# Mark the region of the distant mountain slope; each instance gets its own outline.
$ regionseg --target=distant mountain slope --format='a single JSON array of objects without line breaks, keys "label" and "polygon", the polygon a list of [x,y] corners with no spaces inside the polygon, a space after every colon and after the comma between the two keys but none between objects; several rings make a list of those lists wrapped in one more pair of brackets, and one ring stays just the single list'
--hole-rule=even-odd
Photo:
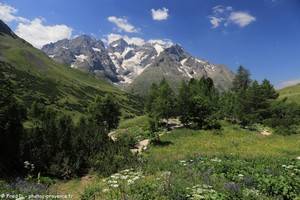
[{"label": "distant mountain slope", "polygon": [[84,71],[92,73],[103,78],[107,78],[109,80],[113,82],[118,82],[115,66],[108,55],[108,53],[102,41],[91,37],[87,35],[82,35],[70,40],[66,39],[58,41],[58,42],[45,45],[45,46],[41,49],[57,62],[71,66],[72,68],[76,68]]},{"label": "distant mountain slope", "polygon": [[104,80],[100,79],[96,79],[92,76],[88,74],[57,63],[52,60],[43,52],[35,48],[25,41],[14,34],[5,23],[0,20],[0,72],[5,74],[11,80],[13,80],[16,86],[17,93],[16,95],[28,105],[34,100],[39,100],[44,102],[47,104],[54,104],[57,108],[74,114],[83,112],[88,103],[97,95],[112,94],[123,108],[124,112],[134,114],[139,113],[142,109],[139,99],[115,87]]},{"label": "distant mountain slope", "polygon": [[150,40],[142,44],[130,44],[122,38],[111,42],[105,48],[102,41],[84,35],[70,40],[63,40],[46,45],[42,49],[50,57],[57,61],[64,63],[73,68],[77,68],[98,75],[102,75],[112,82],[129,90],[141,95],[145,95],[148,89],[153,82],[158,82],[164,77],[170,82],[172,87],[176,89],[182,80],[187,80],[191,78],[211,77],[214,81],[216,85],[220,90],[227,90],[231,85],[234,75],[226,66],[213,64],[207,61],[192,56],[179,45],[169,41],[157,40]]},{"label": "distant mountain slope", "polygon": [[192,78],[199,79],[202,77],[209,77],[213,79],[216,87],[222,91],[223,91],[231,87],[232,81],[235,75],[223,65],[218,65],[212,64],[207,61],[201,60],[189,55],[183,48],[178,45],[174,45],[168,48],[167,48],[146,68],[129,86],[130,90],[136,93],[143,95],[147,92],[152,83],[156,83],[164,78],[170,83],[172,87],[176,90],[180,84],[181,80],[188,80]]},{"label": "distant mountain slope", "polygon": [[300,84],[298,84],[296,85],[287,87],[280,90],[279,89],[280,98],[287,98],[289,102],[290,101],[293,102],[300,103]]}]

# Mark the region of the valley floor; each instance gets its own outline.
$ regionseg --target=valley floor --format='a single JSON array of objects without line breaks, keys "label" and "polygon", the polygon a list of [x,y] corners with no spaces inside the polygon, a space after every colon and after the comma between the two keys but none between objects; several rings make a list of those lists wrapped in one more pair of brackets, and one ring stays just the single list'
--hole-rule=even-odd
[{"label": "valley floor", "polygon": [[[179,128],[162,135],[160,143],[155,145],[151,144],[139,157],[139,164],[133,169],[128,169],[105,178],[92,175],[79,179],[57,183],[50,188],[51,192],[62,194],[72,194],[74,199],[144,199],[296,199],[300,197],[300,135],[283,136],[275,135],[265,136],[253,131],[245,130],[233,125],[225,124],[223,131],[201,131]],[[121,124],[121,129],[133,127],[137,124],[143,127],[142,118],[137,119]],[[145,138],[145,134],[139,138]]]}]

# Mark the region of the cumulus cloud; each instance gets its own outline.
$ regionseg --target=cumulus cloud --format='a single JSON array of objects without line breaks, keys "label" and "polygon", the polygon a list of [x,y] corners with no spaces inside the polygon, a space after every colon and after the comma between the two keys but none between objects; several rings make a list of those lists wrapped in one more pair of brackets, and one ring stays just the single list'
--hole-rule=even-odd
[{"label": "cumulus cloud", "polygon": [[71,38],[72,34],[72,28],[62,24],[63,25],[54,25],[50,26],[43,24],[43,20],[39,18],[38,18],[26,23],[19,23],[17,26],[16,30],[16,34],[30,43],[34,46],[38,48],[41,48],[42,46],[51,42],[55,42],[59,40],[67,38]]},{"label": "cumulus cloud", "polygon": [[241,27],[244,27],[255,21],[256,19],[255,17],[245,12],[237,11],[239,12],[234,12],[230,13],[230,15],[228,19],[231,22]]},{"label": "cumulus cloud", "polygon": [[4,21],[6,23],[12,22],[13,21],[21,22],[25,22],[29,21],[27,19],[16,15],[18,11],[17,9],[11,6],[0,2],[0,19]]},{"label": "cumulus cloud", "polygon": [[106,35],[105,38],[104,38],[101,40],[107,44],[113,43],[111,42],[118,40],[122,38],[123,39],[129,44],[131,44],[139,46],[144,45],[145,43],[149,43],[156,44],[154,43],[160,44],[166,46],[170,46],[173,44],[171,40],[167,39],[151,39],[147,41],[144,40],[144,39],[137,37],[130,37],[126,35],[123,35],[111,33],[111,34]]},{"label": "cumulus cloud", "polygon": [[17,15],[18,10],[11,6],[6,4],[0,3],[0,19],[7,23],[14,22],[18,22],[17,27],[15,31],[18,36],[24,39],[30,43],[37,48],[41,48],[42,46],[51,42],[55,42],[59,40],[71,37],[72,33],[72,28],[62,24],[60,25],[45,25],[43,20],[40,18],[36,18],[32,20],[27,19],[23,17]]},{"label": "cumulus cloud", "polygon": [[165,46],[169,46],[173,45],[173,42],[171,40],[167,39],[151,39],[147,41],[148,43],[155,44],[159,44]]},{"label": "cumulus cloud", "polygon": [[123,31],[130,33],[138,32],[138,29],[133,26],[133,25],[129,23],[127,19],[123,17],[124,18],[119,18],[115,16],[110,16],[106,19],[110,22],[114,24],[118,27],[118,29],[120,32]]},{"label": "cumulus cloud", "polygon": [[212,28],[217,28],[223,20],[223,18],[213,17],[215,16],[211,16],[209,17],[210,19],[210,23],[212,24]]},{"label": "cumulus cloud", "polygon": [[152,9],[151,8],[152,18],[153,20],[162,21],[160,20],[165,20],[167,19],[169,15],[168,12],[169,10],[167,8],[163,7],[162,9],[156,9],[158,10]]},{"label": "cumulus cloud", "polygon": [[129,44],[133,44],[139,46],[145,44],[145,43],[144,39],[137,37],[130,37],[126,35],[121,35],[112,33],[107,35],[107,38],[102,39],[102,41],[107,41],[107,44],[109,44],[114,41],[118,40],[122,38],[123,39]]},{"label": "cumulus cloud", "polygon": [[291,86],[298,84],[300,84],[300,79],[296,79],[292,80],[289,80],[280,82],[276,88],[281,89],[286,87]]},{"label": "cumulus cloud", "polygon": [[238,26],[242,28],[248,25],[256,20],[256,18],[247,12],[241,11],[234,11],[234,10],[231,6],[227,6],[227,7],[220,5],[218,5],[212,8],[212,13],[209,17],[209,20],[212,26],[212,28],[216,28],[222,25],[226,27],[227,26],[230,24],[233,24]]}]

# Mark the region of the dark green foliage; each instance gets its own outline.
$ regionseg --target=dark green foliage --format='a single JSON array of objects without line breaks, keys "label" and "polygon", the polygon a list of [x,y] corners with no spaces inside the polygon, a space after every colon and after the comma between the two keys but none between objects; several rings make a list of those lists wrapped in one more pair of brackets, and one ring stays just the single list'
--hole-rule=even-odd
[{"label": "dark green foliage", "polygon": [[299,104],[286,102],[286,99],[284,99],[273,103],[270,111],[271,115],[269,118],[265,119],[264,123],[269,126],[275,128],[275,129],[277,133],[287,135],[292,134],[299,133],[300,121],[300,108]]},{"label": "dark green foliage", "polygon": [[243,126],[251,125],[257,123],[262,123],[266,119],[270,118],[272,114],[271,108],[274,101],[278,98],[278,94],[271,83],[268,80],[264,79],[260,85],[257,81],[251,81],[249,72],[244,67],[240,67],[234,80],[233,85],[232,91],[229,91],[222,95],[221,99],[221,103],[222,107],[221,109],[223,117],[233,122],[239,123]]},{"label": "dark green foliage", "polygon": [[[69,116],[59,112],[49,107],[38,106],[38,103],[34,103],[31,110],[32,116],[36,116],[34,127],[28,130],[23,140],[22,147],[22,159],[26,160],[35,165],[36,172],[41,172],[44,174],[66,178],[87,173],[90,168],[93,168],[101,174],[107,175],[114,172],[130,163],[134,158],[131,154],[130,150],[131,140],[112,141],[108,136],[109,129],[118,125],[118,107],[111,101],[109,97],[105,97],[102,99],[99,98],[89,107],[94,109],[89,118],[82,117],[76,125]],[[113,113],[115,118],[109,118]],[[105,116],[101,113],[107,112]],[[98,117],[103,115],[105,118]]]},{"label": "dark green foliage", "polygon": [[152,84],[149,95],[148,96],[146,104],[145,109],[149,116],[149,120],[150,118],[151,120],[149,123],[152,128],[151,129],[152,132],[157,129],[158,124],[160,124],[161,120],[165,119],[167,120],[176,115],[176,99],[175,94],[165,79],[163,79],[158,86],[156,84]]},{"label": "dark green foliage", "polygon": [[95,100],[89,107],[89,113],[91,114],[91,118],[97,122],[95,123],[102,127],[105,127],[108,131],[114,128],[117,128],[120,118],[121,113],[120,112],[120,106],[113,100],[111,96],[107,95],[103,96],[105,97],[96,96]]},{"label": "dark green foliage", "polygon": [[192,108],[192,101],[191,97],[192,95],[190,89],[190,87],[185,83],[187,82],[182,81],[182,82],[179,89],[178,99],[177,104],[179,116],[180,121],[186,126],[189,124],[190,120],[190,111]]},{"label": "dark green foliage", "polygon": [[15,173],[20,166],[20,148],[19,144],[23,133],[23,127],[22,123],[26,116],[26,111],[24,107],[20,104],[14,96],[13,86],[9,79],[3,74],[1,72],[0,77],[0,175],[6,176],[12,173]]},{"label": "dark green foliage", "polygon": [[236,92],[241,90],[245,90],[249,87],[251,82],[250,75],[249,71],[242,66],[240,66],[237,71],[237,73],[233,81],[233,83],[232,90]]},{"label": "dark green foliage", "polygon": [[219,128],[217,120],[218,96],[217,92],[214,86],[212,79],[203,77],[198,81],[192,78],[188,84],[182,83],[181,87],[179,91],[178,102],[179,117],[182,123],[186,125],[190,124],[195,127],[204,129]]},{"label": "dark green foliage", "polygon": [[262,84],[260,84],[256,81],[255,81],[244,91],[239,91],[238,94],[239,99],[238,104],[238,111],[237,115],[243,125],[251,124],[256,123],[260,123],[271,115],[271,104],[278,96],[273,86],[266,80],[264,80]]},{"label": "dark green foliage", "polygon": [[145,110],[147,113],[151,113],[153,104],[155,100],[158,95],[158,88],[157,84],[153,83],[150,88],[148,96],[146,100],[145,109]]}]

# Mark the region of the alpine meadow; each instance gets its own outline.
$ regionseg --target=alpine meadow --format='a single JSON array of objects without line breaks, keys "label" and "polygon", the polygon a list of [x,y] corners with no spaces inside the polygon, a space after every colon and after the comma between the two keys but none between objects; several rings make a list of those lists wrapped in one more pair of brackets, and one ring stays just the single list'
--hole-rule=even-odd
[{"label": "alpine meadow", "polygon": [[183,1],[93,0],[86,2],[78,0],[67,2],[55,0],[33,1],[12,1],[0,2],[0,200],[45,199],[107,200],[300,200],[300,37],[300,4],[298,0],[247,0],[243,3],[237,0],[224,1],[192,0]]}]

